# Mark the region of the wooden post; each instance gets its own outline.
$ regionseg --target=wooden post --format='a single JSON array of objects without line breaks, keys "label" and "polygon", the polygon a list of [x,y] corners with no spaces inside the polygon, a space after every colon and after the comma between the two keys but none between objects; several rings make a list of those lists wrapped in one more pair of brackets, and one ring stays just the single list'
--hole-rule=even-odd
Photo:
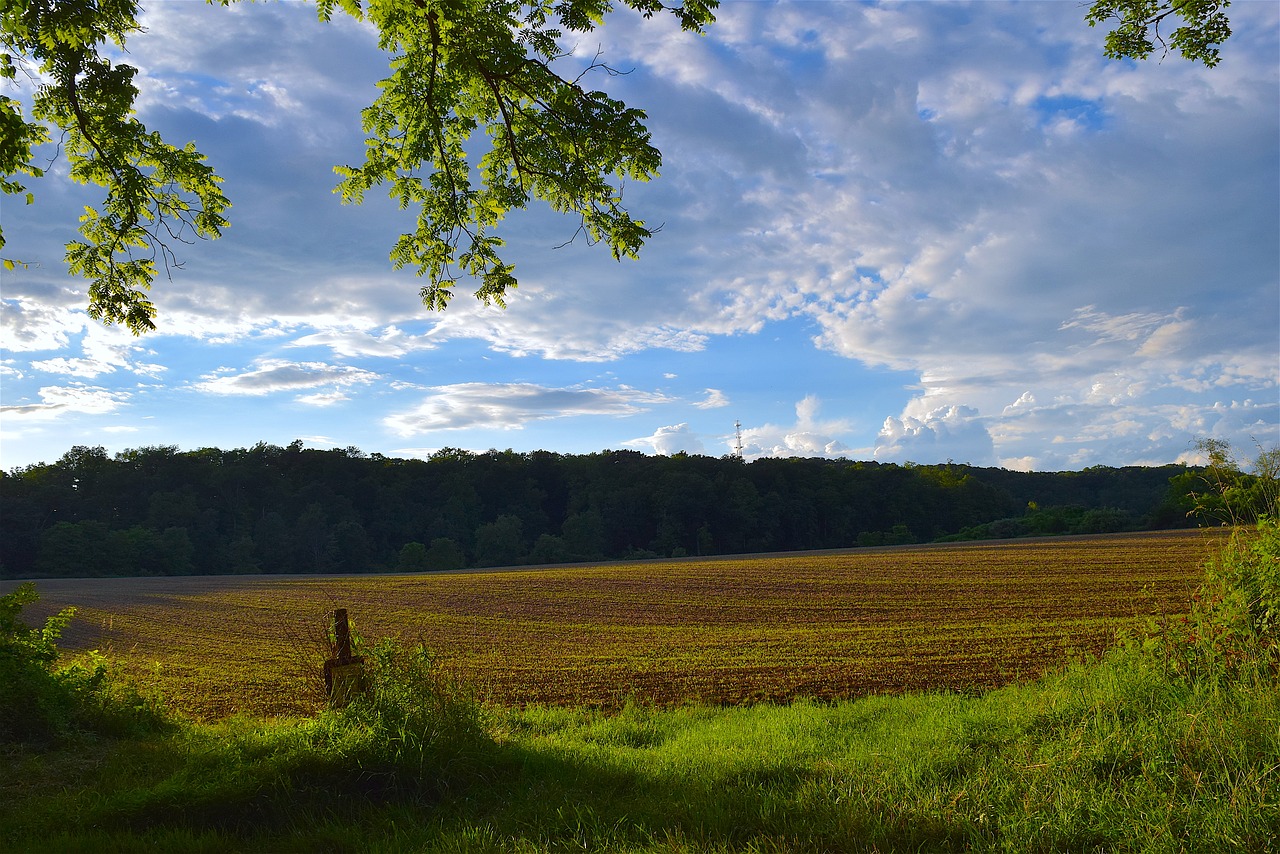
[{"label": "wooden post", "polygon": [[336,650],[336,657],[326,661],[324,665],[324,677],[330,706],[337,708],[345,707],[357,696],[367,691],[367,685],[364,677],[362,657],[352,655],[351,638],[347,609],[336,609],[333,613],[333,627]]},{"label": "wooden post", "polygon": [[350,632],[348,614],[347,609],[336,609],[333,614],[333,622],[337,651],[336,661],[341,664],[349,664],[352,658]]}]

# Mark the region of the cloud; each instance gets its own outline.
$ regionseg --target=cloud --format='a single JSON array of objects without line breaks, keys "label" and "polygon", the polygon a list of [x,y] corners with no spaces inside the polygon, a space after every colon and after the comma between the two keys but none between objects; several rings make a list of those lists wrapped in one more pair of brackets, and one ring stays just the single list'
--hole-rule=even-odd
[{"label": "cloud", "polygon": [[0,326],[4,331],[4,350],[16,352],[31,352],[57,350],[67,346],[72,337],[86,326],[86,317],[74,308],[79,300],[68,290],[41,287],[20,288],[11,281],[5,281],[5,289],[8,295],[0,301]]},{"label": "cloud", "polygon": [[115,367],[96,360],[77,358],[58,357],[54,359],[34,361],[30,363],[32,368],[51,373],[57,373],[88,378],[94,378],[102,374],[114,371]]},{"label": "cloud", "polygon": [[424,337],[408,335],[394,324],[378,332],[371,329],[355,329],[329,330],[301,336],[289,342],[288,347],[324,346],[329,348],[336,356],[349,358],[360,357],[397,357],[416,351],[434,349],[439,344]]},{"label": "cloud", "polygon": [[727,395],[723,391],[716,389],[706,388],[707,399],[694,404],[697,408],[704,409],[708,409],[721,408],[730,405],[730,401]]},{"label": "cloud", "polygon": [[622,387],[611,389],[587,388],[551,388],[529,383],[484,383],[475,382],[433,387],[430,396],[411,409],[387,417],[382,422],[398,436],[409,436],[437,430],[476,429],[519,429],[528,422],[577,416],[624,416],[639,413],[653,405],[673,402],[671,398],[661,394]]},{"label": "cloud", "polygon": [[327,386],[344,387],[369,384],[378,380],[380,375],[359,368],[315,362],[294,362],[272,359],[259,360],[255,369],[242,373],[223,376],[209,375],[193,387],[210,394],[262,396],[278,392]]},{"label": "cloud", "polygon": [[349,395],[341,391],[336,391],[332,392],[324,392],[307,395],[302,395],[296,398],[297,402],[309,405],[321,407],[331,406],[338,403],[348,401],[352,398]]},{"label": "cloud", "polygon": [[116,411],[130,399],[131,394],[77,383],[67,386],[47,386],[39,389],[40,403],[18,404],[0,407],[0,411],[5,419],[17,419],[21,421],[49,421],[71,414],[103,415]]},{"label": "cloud", "polygon": [[896,462],[938,460],[940,452],[957,461],[977,465],[993,465],[995,461],[993,440],[975,409],[961,406],[946,406],[930,411],[920,418],[905,416],[901,418],[887,417],[878,436],[874,453],[875,459]]},{"label": "cloud", "polygon": [[675,425],[660,427],[650,436],[624,441],[623,446],[631,447],[646,448],[657,454],[669,456],[681,452],[689,454],[704,454],[704,446],[698,435],[689,429],[688,422]]},{"label": "cloud", "polygon": [[[338,204],[331,167],[364,156],[358,117],[387,68],[370,29],[343,18],[322,26],[304,5],[153,4],[128,55],[142,85],[141,118],[176,141],[195,139],[226,180],[234,225],[216,243],[180,247],[185,267],[154,287],[161,333],[140,342],[86,319],[84,284],[66,279],[62,242],[82,205],[100,203],[98,191],[47,178],[22,218],[6,223],[7,252],[37,263],[5,277],[0,316],[7,354],[6,395],[37,399],[41,370],[93,381],[112,394],[141,377],[164,377],[159,386],[250,398],[288,390],[313,419],[357,409],[401,435],[474,425],[504,428],[601,407],[609,416],[657,404],[583,386],[600,361],[637,386],[674,378],[706,393],[695,409],[752,405],[759,363],[776,359],[775,330],[804,328],[794,371],[771,394],[788,402],[813,389],[860,425],[818,422],[747,427],[751,455],[880,453],[1057,467],[1169,459],[1183,452],[1193,431],[1248,444],[1249,435],[1276,436],[1280,227],[1275,4],[1236,4],[1226,61],[1211,71],[1186,62],[1111,63],[1074,4],[724,3],[706,39],[680,33],[675,22],[619,9],[567,65],[585,66],[599,42],[611,63],[636,73],[591,80],[645,111],[664,160],[661,181],[626,186],[627,208],[662,228],[636,261],[619,262],[580,241],[557,250],[577,225],[536,203],[500,228],[521,283],[505,312],[475,304],[464,282],[444,315],[424,312],[412,270],[393,271],[386,254],[413,217],[376,193],[359,209]],[[434,383],[418,408],[388,413],[385,402]],[[697,411],[671,417],[698,434]],[[740,378],[725,376],[725,352],[741,365]],[[848,370],[829,370],[831,353],[847,360]],[[135,388],[130,413],[150,393]],[[693,435],[708,446],[733,439]],[[209,373],[217,363],[250,367]]]},{"label": "cloud", "polygon": [[[849,423],[843,420],[824,421],[817,418],[822,403],[816,395],[808,395],[795,405],[796,419],[794,425],[784,426],[770,424],[742,428],[743,456],[747,459],[766,457],[825,457],[836,458],[848,455],[852,449],[837,437],[849,431]],[[736,437],[730,437],[729,444],[736,442]]]},{"label": "cloud", "polygon": [[138,355],[154,355],[154,351],[140,343],[137,338],[118,327],[106,327],[96,324],[87,324],[79,340],[82,357],[61,356],[49,359],[35,360],[29,363],[31,368],[40,371],[90,379],[120,371],[153,378],[157,377],[168,369],[163,365],[140,361]]}]

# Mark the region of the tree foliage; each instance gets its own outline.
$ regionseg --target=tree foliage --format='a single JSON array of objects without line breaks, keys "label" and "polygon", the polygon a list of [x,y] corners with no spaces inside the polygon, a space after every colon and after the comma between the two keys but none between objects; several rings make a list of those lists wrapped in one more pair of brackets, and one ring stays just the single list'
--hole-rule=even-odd
[{"label": "tree foliage", "polygon": [[633,450],[584,455],[490,451],[482,454],[446,449],[425,460],[397,459],[346,450],[306,450],[297,442],[286,448],[260,444],[250,449],[181,451],[172,447],[139,448],[111,456],[100,448],[75,447],[55,463],[21,468],[0,477],[0,574],[18,577],[411,571],[651,557],[698,556],[1073,533],[1098,533],[1195,524],[1186,508],[1203,486],[1204,470],[1188,471],[1179,466],[1087,469],[1081,472],[1027,473],[957,465],[899,465],[816,459],[740,459],[684,455],[651,458]]},{"label": "tree foliage", "polygon": [[[1227,0],[1095,0],[1085,18],[1090,26],[1114,22],[1114,28],[1106,37],[1104,53],[1111,59],[1147,60],[1159,44],[1164,57],[1175,50],[1188,60],[1203,62],[1208,67],[1216,66],[1221,60],[1219,46],[1231,36],[1230,23],[1225,10],[1231,3]],[[1167,20],[1182,23],[1168,34]]]},{"label": "tree foliage", "polygon": [[100,207],[87,207],[80,219],[80,239],[67,242],[66,260],[71,273],[89,279],[89,315],[108,323],[123,322],[136,333],[153,329],[154,307],[147,295],[160,261],[167,270],[178,264],[173,246],[197,237],[216,238],[227,224],[223,214],[230,204],[219,188],[220,180],[193,144],[175,148],[135,118],[135,68],[102,56],[108,43],[123,48],[129,35],[140,31],[135,0],[6,0],[1,13],[4,52],[0,65],[0,78],[14,82],[21,73],[40,81],[31,105],[31,120],[24,117],[19,101],[0,95],[0,119],[6,132],[0,147],[1,189],[7,194],[25,193],[29,204],[33,196],[14,175],[40,178],[44,170],[35,163],[33,148],[51,139],[50,127],[61,132],[56,142],[68,161],[73,182],[103,186],[108,193]]},{"label": "tree foliage", "polygon": [[1259,444],[1255,459],[1246,467],[1229,443],[1221,439],[1205,438],[1197,441],[1194,446],[1207,463],[1200,470],[1183,474],[1176,479],[1175,486],[1184,497],[1182,501],[1186,514],[1202,525],[1235,526],[1251,526],[1265,516],[1274,517],[1280,505],[1280,447],[1264,448]]},{"label": "tree foliage", "polygon": [[[613,5],[606,0],[317,0],[319,18],[328,22],[339,11],[378,28],[380,47],[389,54],[391,75],[381,82],[379,98],[362,113],[367,142],[364,164],[337,167],[343,200],[359,203],[370,189],[384,186],[401,207],[417,210],[415,229],[400,236],[390,255],[395,268],[409,267],[428,280],[420,293],[428,308],[443,309],[462,275],[478,279],[477,298],[501,306],[507,289],[517,285],[513,266],[502,259],[496,228],[507,213],[540,198],[556,210],[576,215],[587,241],[607,243],[615,258],[634,257],[654,230],[623,207],[625,183],[654,177],[662,160],[643,123],[646,114],[585,85],[589,72],[617,73],[597,56],[580,75],[567,76],[565,39],[597,28]],[[192,143],[177,148],[146,128],[135,116],[137,69],[104,56],[111,44],[122,50],[139,29],[137,0],[7,0],[3,6],[3,78],[40,80],[28,118],[18,100],[0,95],[0,191],[33,199],[24,181],[44,175],[32,152],[56,133],[74,181],[103,186],[107,198],[81,218],[80,238],[66,244],[69,270],[90,280],[89,313],[103,322],[125,324],[136,334],[154,329],[155,308],[147,295],[160,262],[167,271],[178,265],[175,244],[220,236],[229,203],[219,188],[220,180]],[[670,11],[686,30],[699,31],[712,20],[717,0],[687,0],[670,7],[657,0],[623,0],[646,17]],[[490,146],[474,163],[471,152],[484,137]]]},{"label": "tree foliage", "polygon": [[[477,298],[502,305],[505,291],[516,284],[512,267],[497,254],[504,241],[492,231],[509,210],[527,207],[531,197],[542,199],[558,211],[576,215],[589,242],[606,242],[615,258],[633,257],[654,231],[622,207],[625,180],[646,181],[656,174],[662,158],[643,123],[645,113],[583,85],[589,71],[615,72],[597,58],[582,73],[568,78],[555,65],[570,54],[561,41],[567,33],[586,33],[600,25],[611,6],[610,0],[487,0],[368,0],[320,0],[320,15],[327,20],[336,8],[378,27],[380,47],[393,56],[390,76],[380,83],[381,95],[362,115],[367,139],[364,165],[339,167],[343,200],[359,202],[370,188],[385,185],[402,208],[417,207],[416,229],[400,236],[390,256],[396,268],[413,267],[429,281],[420,293],[428,308],[444,308],[461,273],[480,279]],[[711,21],[715,0],[690,0],[672,9],[685,29],[698,30]],[[480,131],[490,140],[488,151],[477,160],[479,186],[474,183],[467,147]],[[648,17],[666,8],[657,0],[624,0]]]}]

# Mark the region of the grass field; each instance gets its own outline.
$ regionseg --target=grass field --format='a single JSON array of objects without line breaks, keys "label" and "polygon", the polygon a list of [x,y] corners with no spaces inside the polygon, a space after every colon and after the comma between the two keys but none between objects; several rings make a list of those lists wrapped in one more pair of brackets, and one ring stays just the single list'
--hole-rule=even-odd
[{"label": "grass field", "polygon": [[38,583],[42,600],[31,618],[71,604],[79,608],[78,620],[63,636],[65,650],[102,648],[145,686],[159,690],[176,709],[199,719],[314,712],[321,696],[314,688],[323,654],[320,636],[331,608],[347,607],[363,635],[422,640],[484,698],[502,705],[548,704],[617,708],[629,700],[660,705],[847,698],[922,689],[977,690],[1033,677],[1075,655],[1100,651],[1135,617],[1182,612],[1217,539],[1197,530],[1103,537],[854,551],[841,553],[408,576],[302,577],[227,577],[49,580]]}]

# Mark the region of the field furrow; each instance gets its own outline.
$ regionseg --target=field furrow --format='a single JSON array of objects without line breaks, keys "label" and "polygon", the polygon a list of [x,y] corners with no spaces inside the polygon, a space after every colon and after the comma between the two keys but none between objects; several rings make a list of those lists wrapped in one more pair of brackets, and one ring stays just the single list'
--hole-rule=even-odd
[{"label": "field furrow", "polygon": [[40,582],[40,614],[71,604],[80,608],[78,621],[63,635],[66,648],[106,650],[140,681],[163,692],[178,709],[204,719],[237,713],[288,714],[313,711],[327,615],[334,607],[346,607],[364,637],[391,635],[424,642],[493,702],[614,706],[630,700],[672,705],[691,700],[730,703],[809,697],[831,699],[919,689],[978,689],[1036,676],[1072,656],[1099,651],[1112,641],[1115,631],[1147,616],[1182,612],[1216,538],[1200,531],[853,552],[426,575],[323,577],[264,576],[55,580]]}]

